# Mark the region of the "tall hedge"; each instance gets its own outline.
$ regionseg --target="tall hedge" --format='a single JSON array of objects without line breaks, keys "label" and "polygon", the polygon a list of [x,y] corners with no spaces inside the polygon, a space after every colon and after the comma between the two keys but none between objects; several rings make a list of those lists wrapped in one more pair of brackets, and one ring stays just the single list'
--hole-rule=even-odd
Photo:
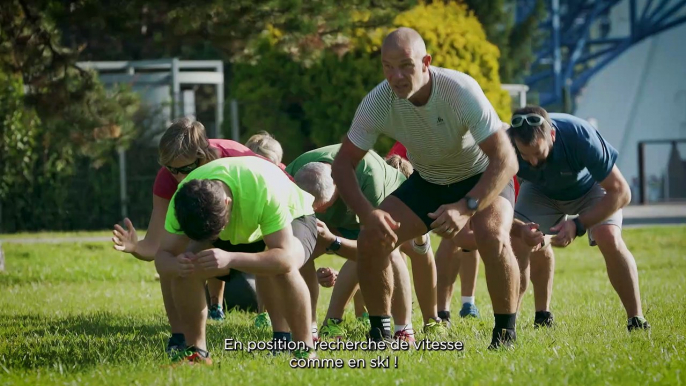
[{"label": "tall hedge", "polygon": [[[325,52],[319,61],[312,63],[294,62],[292,53],[279,51],[273,47],[279,33],[271,31],[258,49],[258,59],[250,63],[235,63],[231,85],[231,96],[239,100],[243,140],[259,130],[266,130],[274,134],[284,147],[285,161],[289,161],[308,149],[338,142],[348,129],[356,108],[364,96],[377,84],[384,79],[379,58],[379,49],[384,36],[394,28],[402,26],[414,28],[423,36],[434,65],[453,69],[467,73],[477,80],[503,120],[510,115],[510,96],[501,87],[498,71],[499,48],[487,41],[482,26],[463,4],[438,2],[431,4],[421,4],[397,16],[392,26],[370,30],[356,30],[347,35],[350,48]],[[386,152],[392,143],[390,140],[381,140],[377,145],[377,151]]]}]

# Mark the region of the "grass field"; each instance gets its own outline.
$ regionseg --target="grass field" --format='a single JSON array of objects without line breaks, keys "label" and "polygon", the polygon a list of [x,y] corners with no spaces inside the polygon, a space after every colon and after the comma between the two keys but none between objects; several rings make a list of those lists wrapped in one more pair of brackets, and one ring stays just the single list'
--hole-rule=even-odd
[{"label": "grass field", "polygon": [[[638,263],[645,314],[653,327],[651,332],[627,333],[624,311],[607,278],[603,260],[598,250],[589,248],[582,239],[566,250],[557,250],[557,267],[552,307],[558,327],[548,330],[533,330],[533,296],[528,294],[518,324],[518,344],[514,351],[489,352],[486,348],[490,340],[492,315],[482,268],[479,275],[476,301],[483,316],[480,320],[456,320],[446,340],[464,342],[464,351],[451,351],[319,352],[320,358],[344,358],[346,363],[343,369],[290,369],[287,356],[271,357],[265,353],[223,352],[223,339],[232,338],[243,342],[270,339],[270,332],[252,328],[252,315],[232,312],[224,323],[209,323],[208,340],[215,362],[214,366],[170,368],[163,351],[168,330],[153,265],[113,251],[110,243],[28,244],[4,244],[7,272],[0,275],[0,384],[189,384],[214,385],[265,384],[360,385],[383,384],[680,384],[686,381],[686,227],[657,227],[625,230],[625,238]],[[389,369],[370,368],[372,358],[390,356]],[[366,360],[366,369],[350,369],[346,361],[353,358]],[[330,291],[323,288],[318,315],[323,318]],[[343,261],[326,256],[318,262],[318,266],[340,266]],[[421,316],[415,302],[414,325],[421,325]],[[361,339],[365,331],[357,329],[353,338]],[[452,305],[455,312],[459,309],[457,295]]]}]

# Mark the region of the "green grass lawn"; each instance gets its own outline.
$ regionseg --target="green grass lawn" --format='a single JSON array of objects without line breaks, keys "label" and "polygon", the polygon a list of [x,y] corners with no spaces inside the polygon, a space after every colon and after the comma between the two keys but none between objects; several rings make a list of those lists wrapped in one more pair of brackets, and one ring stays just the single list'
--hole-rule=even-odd
[{"label": "green grass lawn", "polygon": [[[638,263],[644,310],[653,327],[651,332],[627,333],[625,313],[607,278],[603,260],[597,248],[591,249],[582,239],[566,250],[557,250],[557,267],[552,307],[558,327],[548,330],[533,330],[533,295],[528,293],[518,324],[518,343],[514,351],[492,352],[486,350],[491,334],[492,314],[482,267],[477,287],[477,303],[483,316],[481,320],[456,320],[446,340],[464,342],[464,351],[348,352],[319,352],[320,358],[344,358],[347,365],[342,369],[290,369],[287,356],[271,357],[265,353],[223,352],[223,339],[232,338],[243,342],[269,339],[272,333],[252,328],[252,314],[230,313],[224,323],[209,323],[208,342],[215,361],[215,366],[170,368],[163,351],[168,330],[153,265],[113,251],[110,243],[4,244],[7,272],[0,275],[0,384],[186,384],[213,385],[264,384],[360,385],[381,384],[576,384],[680,384],[686,382],[686,227],[658,227],[625,230],[625,238]],[[371,359],[389,356],[390,369],[370,369]],[[324,315],[330,290],[322,289],[319,310],[320,321]],[[353,358],[366,360],[366,369],[350,369],[346,362]],[[317,265],[341,267],[342,260],[325,256]],[[421,326],[421,316],[415,300],[414,325]],[[366,332],[350,323],[356,340]],[[453,310],[458,311],[459,294],[455,295]],[[350,308],[346,317],[354,319]]]}]

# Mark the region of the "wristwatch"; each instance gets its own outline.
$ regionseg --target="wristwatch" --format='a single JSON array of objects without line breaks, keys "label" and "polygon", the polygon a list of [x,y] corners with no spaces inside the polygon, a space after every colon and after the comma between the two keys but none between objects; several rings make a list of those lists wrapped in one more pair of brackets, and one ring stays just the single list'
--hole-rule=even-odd
[{"label": "wristwatch", "polygon": [[479,200],[475,198],[469,196],[465,196],[466,204],[468,209],[471,211],[475,213],[478,209],[479,205]]},{"label": "wristwatch", "polygon": [[336,236],[335,239],[326,249],[327,252],[335,252],[339,250],[341,248],[342,244],[340,237]]},{"label": "wristwatch", "polygon": [[586,229],[580,221],[578,217],[577,217],[573,219],[574,224],[575,222],[576,230],[576,237],[580,237],[586,234]]}]

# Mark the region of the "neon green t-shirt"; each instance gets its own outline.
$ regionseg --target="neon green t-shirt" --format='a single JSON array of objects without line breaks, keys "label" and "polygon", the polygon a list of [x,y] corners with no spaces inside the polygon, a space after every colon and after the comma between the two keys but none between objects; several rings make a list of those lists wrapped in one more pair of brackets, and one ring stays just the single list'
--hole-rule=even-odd
[{"label": "neon green t-shirt", "polygon": [[[362,192],[372,206],[376,207],[406,180],[405,176],[398,170],[387,164],[385,160],[373,151],[369,151],[358,164],[355,173]],[[316,213],[317,218],[326,223],[328,227],[355,230],[360,229],[359,219],[353,211],[345,203],[340,197],[323,213]],[[293,177],[306,164],[312,162],[322,162],[332,164],[335,157],[340,149],[341,145],[337,144],[308,151],[294,160],[286,167],[286,171]]]},{"label": "neon green t-shirt", "polygon": [[[188,181],[196,179],[218,180],[228,185],[233,195],[233,203],[228,224],[218,237],[222,240],[227,240],[234,244],[246,244],[261,240],[263,236],[282,230],[296,218],[315,213],[312,208],[314,197],[302,190],[276,165],[259,157],[230,157],[215,160],[195,169],[179,185],[179,189]],[[175,203],[176,193],[170,201],[164,228],[170,233],[183,234],[175,214]]]}]

